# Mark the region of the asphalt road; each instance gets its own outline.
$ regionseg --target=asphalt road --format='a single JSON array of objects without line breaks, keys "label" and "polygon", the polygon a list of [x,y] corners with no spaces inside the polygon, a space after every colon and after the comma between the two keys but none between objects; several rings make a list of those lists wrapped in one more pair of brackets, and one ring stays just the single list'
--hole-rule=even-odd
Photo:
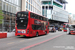
[{"label": "asphalt road", "polygon": [[56,31],[58,32],[52,33],[51,32],[47,35],[45,35],[37,37],[30,38],[22,37],[12,37],[10,38],[0,39],[0,50],[75,50],[75,39],[74,41],[75,35],[68,35],[67,33],[63,32],[59,31],[61,32]]}]

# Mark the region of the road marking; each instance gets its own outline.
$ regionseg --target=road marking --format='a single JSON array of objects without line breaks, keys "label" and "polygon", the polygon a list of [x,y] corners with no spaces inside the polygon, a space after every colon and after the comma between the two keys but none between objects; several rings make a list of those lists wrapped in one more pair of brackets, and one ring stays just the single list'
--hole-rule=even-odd
[{"label": "road marking", "polygon": [[68,46],[64,49],[72,49],[70,50],[75,49],[75,47],[73,46]]},{"label": "road marking", "polygon": [[19,42],[24,42],[26,40],[22,40]]},{"label": "road marking", "polygon": [[62,49],[64,49],[71,50],[69,49],[74,50],[75,48],[74,46],[53,46],[53,48]]},{"label": "road marking", "polygon": [[9,42],[11,43],[6,43],[8,44],[12,44],[16,42]]},{"label": "road marking", "polygon": [[56,36],[47,40],[43,41],[42,42],[31,45],[20,49],[21,50],[26,50],[27,49],[35,46],[46,42],[56,38],[60,36],[65,35],[63,34]]}]

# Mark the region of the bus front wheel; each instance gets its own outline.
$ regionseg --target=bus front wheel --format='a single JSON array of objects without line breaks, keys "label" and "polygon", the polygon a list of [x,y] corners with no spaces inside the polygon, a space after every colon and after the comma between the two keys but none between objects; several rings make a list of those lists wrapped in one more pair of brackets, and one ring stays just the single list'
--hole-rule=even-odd
[{"label": "bus front wheel", "polygon": [[45,32],[45,35],[47,35],[47,32]]},{"label": "bus front wheel", "polygon": [[37,38],[39,36],[37,31],[36,36]]}]

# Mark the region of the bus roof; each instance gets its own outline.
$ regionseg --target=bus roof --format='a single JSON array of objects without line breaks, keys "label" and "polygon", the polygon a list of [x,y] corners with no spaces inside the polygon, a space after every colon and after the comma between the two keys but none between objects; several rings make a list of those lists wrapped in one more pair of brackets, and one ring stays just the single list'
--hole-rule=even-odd
[{"label": "bus roof", "polygon": [[[37,14],[37,15],[47,18],[47,17]],[[36,13],[29,11],[30,12],[36,14]]]},{"label": "bus roof", "polygon": [[[36,13],[29,11],[18,11],[21,12],[30,12],[36,14]],[[37,14],[38,15],[44,17],[48,19],[47,17]],[[17,13],[18,13],[18,12],[17,11]]]}]

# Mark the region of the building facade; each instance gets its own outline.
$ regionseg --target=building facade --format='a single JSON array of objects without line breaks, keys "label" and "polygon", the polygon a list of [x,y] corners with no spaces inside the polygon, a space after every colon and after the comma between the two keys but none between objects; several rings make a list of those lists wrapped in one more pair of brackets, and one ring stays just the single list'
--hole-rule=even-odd
[{"label": "building facade", "polygon": [[21,11],[21,0],[2,0],[2,8],[4,19],[1,21],[3,21],[2,25],[3,23],[2,27],[3,25],[3,31],[12,31],[15,27],[15,17],[17,12],[20,11]]},{"label": "building facade", "polygon": [[70,12],[69,17],[69,24],[74,24],[75,26],[75,14],[71,14]]},{"label": "building facade", "polygon": [[49,18],[50,25],[51,24],[56,25],[54,24],[60,25],[58,24],[62,23],[68,22],[68,13],[69,12],[65,11],[66,7],[67,6],[65,6],[67,2],[64,0],[65,1],[61,0],[43,0],[41,1],[42,5],[42,15],[48,18]]},{"label": "building facade", "polygon": [[42,15],[41,2],[41,0],[22,0],[22,11],[29,11]]},{"label": "building facade", "polygon": [[73,14],[69,14],[69,24],[74,24]]}]

